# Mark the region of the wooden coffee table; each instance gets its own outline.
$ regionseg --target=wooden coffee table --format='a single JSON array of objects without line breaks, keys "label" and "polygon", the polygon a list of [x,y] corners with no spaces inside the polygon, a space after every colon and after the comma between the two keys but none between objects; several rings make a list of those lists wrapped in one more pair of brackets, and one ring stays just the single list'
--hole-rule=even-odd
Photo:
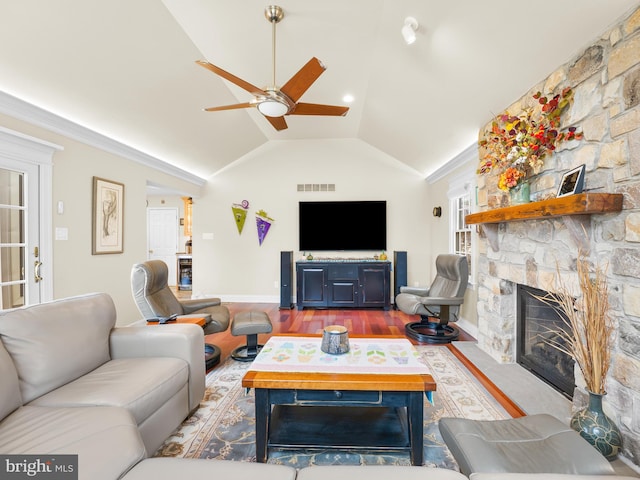
[{"label": "wooden coffee table", "polygon": [[255,389],[256,441],[256,457],[258,462],[266,462],[269,448],[292,449],[360,449],[374,451],[409,451],[412,465],[423,465],[423,394],[430,400],[436,385],[426,366],[417,361],[417,352],[405,337],[350,338],[351,351],[344,355],[327,355],[320,351],[321,336],[275,336],[270,338],[242,380],[243,387]]}]

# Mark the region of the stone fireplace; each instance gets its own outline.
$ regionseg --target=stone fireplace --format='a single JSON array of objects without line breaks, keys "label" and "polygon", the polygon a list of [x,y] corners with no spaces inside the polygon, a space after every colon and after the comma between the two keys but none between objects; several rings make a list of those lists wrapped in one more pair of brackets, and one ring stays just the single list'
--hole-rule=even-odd
[{"label": "stone fireplace", "polygon": [[[623,435],[623,456],[640,466],[640,9],[636,9],[589,45],[575,58],[560,67],[505,110],[516,115],[526,106],[536,91],[551,92],[564,86],[573,87],[575,100],[563,123],[576,126],[584,132],[584,140],[566,143],[545,160],[543,171],[531,181],[532,202],[554,198],[562,173],[582,164],[586,166],[585,193],[621,194],[622,204],[620,211],[580,213],[576,215],[541,216],[477,225],[477,298],[478,346],[500,362],[513,363],[517,362],[518,332],[516,326],[519,285],[554,292],[558,275],[565,284],[577,286],[576,261],[579,249],[583,251],[590,262],[607,266],[611,312],[616,325],[615,344],[606,388],[605,411],[615,420]],[[497,186],[497,176],[478,175],[477,208],[478,212],[493,212],[509,203]],[[581,407],[587,398],[578,374],[573,395],[574,407]]]}]

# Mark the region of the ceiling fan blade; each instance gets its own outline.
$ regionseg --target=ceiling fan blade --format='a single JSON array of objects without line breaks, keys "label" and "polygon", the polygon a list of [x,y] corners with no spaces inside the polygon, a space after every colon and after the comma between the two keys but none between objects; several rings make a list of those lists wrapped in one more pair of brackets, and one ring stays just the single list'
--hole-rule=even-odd
[{"label": "ceiling fan blade", "polygon": [[297,103],[294,110],[288,114],[291,115],[316,115],[339,116],[345,116],[349,110],[349,107],[328,105],[305,103]]},{"label": "ceiling fan blade", "polygon": [[205,61],[198,60],[196,63],[218,75],[254,95],[267,95],[267,93],[261,89],[210,63]]},{"label": "ceiling fan blade", "polygon": [[204,110],[208,112],[237,109],[253,107],[253,106],[250,102],[246,102],[244,103],[234,104],[230,105],[214,107],[205,108]]},{"label": "ceiling fan blade", "polygon": [[298,71],[280,90],[292,100],[296,102],[326,69],[316,57],[314,57]]},{"label": "ceiling fan blade", "polygon": [[287,124],[285,120],[284,116],[278,117],[273,117],[265,116],[265,117],[272,125],[276,130],[280,131],[288,128]]}]

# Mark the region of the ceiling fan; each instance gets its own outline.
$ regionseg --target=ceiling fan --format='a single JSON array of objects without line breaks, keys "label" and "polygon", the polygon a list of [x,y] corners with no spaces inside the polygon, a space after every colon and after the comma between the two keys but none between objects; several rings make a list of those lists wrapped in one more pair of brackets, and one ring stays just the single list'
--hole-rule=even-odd
[{"label": "ceiling fan", "polygon": [[315,56],[301,68],[287,83],[280,88],[276,86],[275,71],[275,42],[276,24],[282,20],[284,13],[281,7],[272,4],[265,9],[265,16],[272,25],[272,67],[273,72],[271,86],[261,89],[208,62],[200,60],[196,63],[251,93],[254,97],[251,101],[237,104],[206,108],[205,111],[217,111],[256,107],[272,125],[278,131],[286,129],[285,115],[306,115],[345,116],[350,107],[326,105],[297,102],[300,98],[325,70],[324,66]]}]

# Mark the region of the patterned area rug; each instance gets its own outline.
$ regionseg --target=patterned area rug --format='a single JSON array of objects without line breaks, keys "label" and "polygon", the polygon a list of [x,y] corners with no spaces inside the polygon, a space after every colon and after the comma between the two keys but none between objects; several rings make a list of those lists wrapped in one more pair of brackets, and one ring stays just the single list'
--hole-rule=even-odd
[{"label": "patterned area rug", "polygon": [[[228,359],[225,363],[207,375],[206,392],[200,407],[161,447],[154,456],[220,459],[255,462],[255,424],[253,391],[247,392],[241,387],[241,380],[249,364]],[[457,470],[457,466],[442,439],[437,426],[439,418],[447,416],[481,419],[502,419],[511,417],[445,346],[417,346],[422,361],[427,364],[437,384],[433,405],[425,399],[424,412],[424,465]],[[299,468],[311,465],[344,464],[369,464],[410,465],[408,453],[320,450],[300,451],[283,451],[269,450],[268,463],[284,464]]]}]

